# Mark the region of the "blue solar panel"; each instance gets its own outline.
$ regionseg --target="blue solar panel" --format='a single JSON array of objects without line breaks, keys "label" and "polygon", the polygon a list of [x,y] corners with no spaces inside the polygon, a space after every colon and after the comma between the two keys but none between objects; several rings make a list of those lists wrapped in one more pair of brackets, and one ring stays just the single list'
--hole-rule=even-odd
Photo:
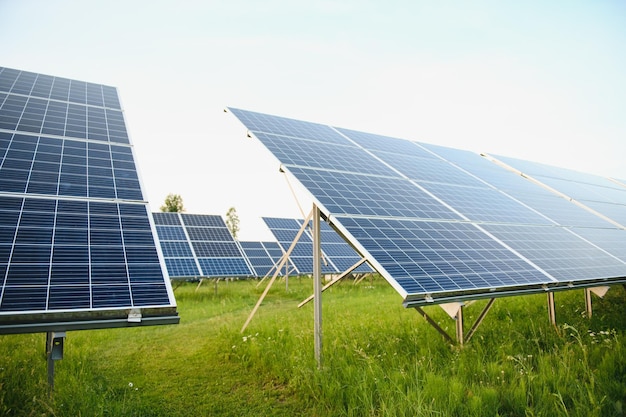
[{"label": "blue solar panel", "polygon": [[[416,157],[424,158],[439,159],[416,143],[401,139],[340,128],[335,129],[356,144],[365,149],[376,151],[381,151],[403,155],[408,155]],[[250,130],[256,131],[257,130],[249,126]],[[239,114],[233,111],[235,115]],[[246,123],[242,120],[244,124]]]},{"label": "blue solar panel", "polygon": [[347,146],[304,139],[295,141],[288,137],[259,133],[258,137],[284,164],[302,166],[306,160],[306,167],[332,169],[361,173],[377,172],[378,175],[397,176],[395,172],[365,151],[354,146]]},{"label": "blue solar panel", "polygon": [[587,206],[622,225],[626,225],[626,188],[611,179],[567,169],[559,168],[533,162],[498,156],[497,159],[515,169],[528,175],[537,181]]},{"label": "blue solar panel", "polygon": [[394,219],[356,218],[342,217],[337,219],[378,264],[380,269],[393,277],[396,283],[409,299],[418,294],[429,294],[443,292],[490,290],[495,288],[516,286],[521,283],[530,284],[538,284],[550,281],[546,275],[537,270],[499,243],[471,224],[458,222],[440,222]]},{"label": "blue solar panel", "polygon": [[132,151],[115,88],[0,67],[0,283],[0,327],[2,332],[44,331],[49,322],[65,321],[70,328],[89,328],[93,319],[102,320],[110,326],[120,326],[115,321],[125,317],[129,308],[147,308],[164,323],[178,322],[173,294],[157,248],[146,203],[143,198]]},{"label": "blue solar panel", "polygon": [[263,277],[271,272],[275,271],[274,267],[276,266],[282,256],[282,251],[279,247],[277,242],[245,241],[241,241],[240,245],[246,257],[250,263],[254,272],[257,277]]},{"label": "blue solar panel", "polygon": [[[546,288],[566,288],[570,285],[588,285],[595,281],[623,282],[626,276],[626,264],[598,242],[585,239],[568,229],[574,226],[597,228],[616,228],[612,224],[538,185],[471,152],[310,123],[235,109],[230,110],[279,160],[285,172],[292,175],[309,191],[326,219],[404,296],[407,303],[416,304],[478,296],[490,296],[542,291]],[[615,183],[610,187],[604,182],[580,175],[578,186],[585,191],[590,186],[604,204],[621,202],[626,192]],[[279,242],[291,242],[284,230],[274,232]],[[319,135],[321,131],[333,138],[320,145]],[[551,179],[562,181],[559,170],[553,170]],[[340,134],[344,140],[338,140],[330,131]]]},{"label": "blue solar panel", "polygon": [[605,251],[591,245],[587,242],[578,238],[573,238],[574,234],[566,228],[511,225],[482,225],[485,229],[527,258],[561,282],[568,282],[580,280],[597,280],[621,276],[624,272],[624,262],[614,258]]},{"label": "blue solar panel", "polygon": [[218,215],[207,215],[180,213],[152,213],[156,226],[157,232],[169,275],[174,278],[221,277],[241,277],[253,275],[242,253],[240,248],[231,235],[223,219]]},{"label": "blue solar panel", "polygon": [[187,277],[188,278],[201,276],[200,269],[178,214],[166,212],[164,213],[153,213],[153,217],[169,276],[173,278]]},{"label": "blue solar panel", "polygon": [[332,171],[295,167],[290,167],[289,171],[313,194],[322,206],[331,213],[338,213],[354,215],[385,216],[391,216],[438,219],[461,219],[461,217],[408,179]]}]

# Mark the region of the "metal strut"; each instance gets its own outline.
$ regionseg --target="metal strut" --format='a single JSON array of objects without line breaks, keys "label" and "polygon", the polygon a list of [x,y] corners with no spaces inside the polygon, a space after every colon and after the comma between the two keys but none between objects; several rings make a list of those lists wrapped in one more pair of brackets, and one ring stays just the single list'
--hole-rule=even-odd
[{"label": "metal strut", "polygon": [[322,366],[322,302],[321,298],[322,290],[321,262],[322,258],[321,253],[320,222],[320,211],[317,205],[313,204],[313,228],[312,232],[313,238],[313,269],[314,291],[314,340],[315,356],[319,370]]},{"label": "metal strut", "polygon": [[276,269],[273,275],[249,316],[241,329],[241,333],[243,333],[252,319],[271,287],[278,275],[283,266],[288,259],[296,245],[296,244],[305,230],[306,226],[311,219],[313,212],[311,212],[306,218],[297,234],[292,243],[287,251],[284,255],[280,263]]},{"label": "metal strut", "polygon": [[[485,306],[466,336],[464,333],[463,310],[464,307],[462,303],[452,303],[451,305],[441,306],[455,321],[456,341],[461,346],[465,343],[469,342],[493,305],[495,301],[495,298],[491,298]],[[414,306],[415,310],[450,343],[455,343],[455,340],[443,329],[421,308],[417,306]]]},{"label": "metal strut", "polygon": [[[348,269],[341,274],[336,277],[331,281],[322,287],[321,291],[324,291],[342,279],[347,276],[353,271],[365,262],[366,262],[366,258],[362,258],[356,263]],[[301,302],[298,306],[299,308],[303,306],[315,298],[315,293]]]}]

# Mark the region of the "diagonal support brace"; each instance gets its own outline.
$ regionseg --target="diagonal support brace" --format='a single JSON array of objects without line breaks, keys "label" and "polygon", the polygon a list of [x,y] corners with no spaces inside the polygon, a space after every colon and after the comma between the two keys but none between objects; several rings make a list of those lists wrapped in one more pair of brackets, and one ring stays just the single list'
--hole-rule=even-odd
[{"label": "diagonal support brace", "polygon": [[[328,283],[321,289],[322,292],[336,283],[348,275],[354,270],[364,263],[367,259],[363,258],[348,269]],[[298,306],[298,308],[302,307],[309,302],[314,299],[315,295],[313,294],[301,302]]]}]

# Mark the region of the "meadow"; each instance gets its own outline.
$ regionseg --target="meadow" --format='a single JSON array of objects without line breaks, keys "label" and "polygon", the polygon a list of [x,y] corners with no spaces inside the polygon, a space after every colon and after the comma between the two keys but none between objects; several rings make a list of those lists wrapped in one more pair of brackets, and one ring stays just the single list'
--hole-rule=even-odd
[{"label": "meadow", "polygon": [[[287,283],[277,281],[244,334],[239,331],[263,289],[254,281],[219,282],[217,289],[213,283],[180,285],[175,291],[181,322],[177,325],[67,332],[63,359],[56,362],[55,389],[51,396],[48,391],[44,334],[0,335],[0,416],[436,416],[625,416],[626,408],[626,289],[615,285],[603,299],[594,298],[594,315],[586,318],[583,290],[556,293],[557,329],[549,323],[545,294],[498,299],[471,341],[462,347],[449,344],[415,310],[402,308],[400,296],[380,277],[371,277],[355,285],[349,280],[336,285],[323,294],[323,366],[318,370],[313,351],[313,303],[298,309],[296,305],[313,291],[311,278],[290,278]],[[455,323],[436,305],[426,311],[453,336]],[[470,326],[486,302],[480,300],[464,310],[465,326]]]}]

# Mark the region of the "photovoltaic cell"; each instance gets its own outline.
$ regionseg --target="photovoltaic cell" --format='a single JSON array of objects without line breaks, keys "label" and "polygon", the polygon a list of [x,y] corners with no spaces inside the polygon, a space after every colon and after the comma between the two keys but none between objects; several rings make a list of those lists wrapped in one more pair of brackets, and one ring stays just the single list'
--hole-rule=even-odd
[{"label": "photovoltaic cell", "polygon": [[90,328],[94,320],[99,320],[98,327],[117,327],[124,323],[130,308],[147,309],[148,324],[178,323],[174,297],[158,252],[146,202],[143,198],[132,151],[115,88],[0,67],[0,332],[47,331],[53,322],[66,329]]},{"label": "photovoltaic cell", "polygon": [[[521,176],[472,152],[267,115],[236,109],[229,109],[281,162],[283,170],[297,179],[311,194],[323,215],[335,229],[385,277],[404,298],[407,305],[543,291],[547,288],[569,288],[573,286],[588,286],[598,282],[624,282],[626,275],[626,267],[614,234],[623,233],[616,225]],[[621,204],[625,189],[585,175],[564,179],[562,169],[543,169],[536,174],[552,181],[570,181],[572,187],[594,204]],[[294,234],[268,224],[280,242],[290,242]],[[614,211],[603,207],[603,212],[619,217]],[[333,139],[319,145],[321,136]],[[340,135],[344,140],[339,140],[329,130]],[[602,230],[611,230],[609,239]]]}]

